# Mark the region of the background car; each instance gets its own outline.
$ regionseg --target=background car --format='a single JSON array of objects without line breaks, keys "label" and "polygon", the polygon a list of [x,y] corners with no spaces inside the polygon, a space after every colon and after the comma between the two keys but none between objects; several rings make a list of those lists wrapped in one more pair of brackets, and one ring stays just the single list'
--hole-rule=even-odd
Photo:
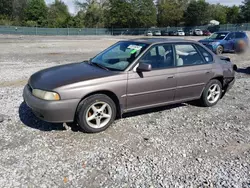
[{"label": "background car", "polygon": [[249,45],[249,39],[246,33],[244,32],[234,32],[227,31],[223,32],[216,32],[210,36],[211,37],[198,41],[209,48],[214,52],[217,54],[221,54],[224,52],[240,52],[246,50],[246,49]]},{"label": "background car", "polygon": [[24,89],[23,93],[24,101],[33,111],[36,116],[45,121],[58,123],[63,122],[76,122],[85,132],[94,133],[103,131],[109,127],[117,117],[122,117],[122,114],[135,111],[177,103],[198,100],[206,107],[215,106],[225,93],[233,86],[235,79],[235,66],[231,63],[229,58],[219,57],[214,54],[197,42],[184,40],[172,40],[161,38],[147,39],[143,38],[118,42],[88,61],[77,63],[66,64],[42,70],[32,75]]},{"label": "background car", "polygon": [[164,36],[169,36],[169,32],[165,30],[163,30],[162,32],[161,30],[161,35]]},{"label": "background car", "polygon": [[152,31],[146,31],[145,35],[148,36],[153,36],[153,35]]},{"label": "background car", "polygon": [[153,35],[156,36],[161,36],[161,31],[159,30],[157,30],[153,32]]},{"label": "background car", "polygon": [[169,36],[177,36],[178,35],[177,31],[170,31],[169,34]]},{"label": "background car", "polygon": [[203,30],[203,36],[210,36],[211,34],[211,32],[207,30]]},{"label": "background car", "polygon": [[178,30],[177,33],[178,36],[185,36],[185,32],[182,30]]},{"label": "background car", "polygon": [[194,31],[194,35],[197,36],[203,36],[203,33],[201,29],[195,29]]},{"label": "background car", "polygon": [[186,30],[185,32],[185,36],[193,36],[193,32],[195,31],[192,30]]}]

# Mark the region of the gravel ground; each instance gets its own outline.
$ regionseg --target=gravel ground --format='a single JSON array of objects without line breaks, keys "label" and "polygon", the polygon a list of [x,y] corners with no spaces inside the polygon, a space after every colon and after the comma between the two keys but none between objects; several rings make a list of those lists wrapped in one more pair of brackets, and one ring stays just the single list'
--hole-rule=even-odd
[{"label": "gravel ground", "polygon": [[[22,95],[22,90],[31,74],[41,69],[61,64],[76,62],[87,59],[118,40],[118,37],[52,37],[8,36],[0,35],[0,176],[0,187],[146,187],[237,187],[250,188],[250,182],[250,97],[250,73],[247,69],[250,65],[250,52],[241,55],[231,54],[226,54],[238,65],[239,69],[235,86],[214,108],[202,108],[192,103],[175,105],[128,114],[124,119],[117,120],[107,131],[97,134],[84,134],[75,126],[68,127],[62,124],[52,124],[43,122],[36,118],[23,102]],[[197,40],[198,38],[188,37]]]}]

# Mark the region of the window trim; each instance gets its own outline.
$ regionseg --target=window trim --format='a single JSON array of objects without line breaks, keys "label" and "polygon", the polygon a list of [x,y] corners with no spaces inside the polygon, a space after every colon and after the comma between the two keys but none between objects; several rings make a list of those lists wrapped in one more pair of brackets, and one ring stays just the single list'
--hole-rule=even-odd
[{"label": "window trim", "polygon": [[[140,60],[149,52],[150,54],[150,50],[155,47],[158,46],[162,46],[167,45],[171,46],[171,47],[173,51],[173,59],[174,63],[172,67],[158,68],[155,69],[155,68],[150,71],[157,71],[161,70],[170,69],[177,68],[176,63],[175,51],[172,43],[156,43],[158,44],[154,44],[150,46],[149,47],[146,51],[144,51],[143,55],[142,53],[138,60],[136,60],[135,65],[129,70],[134,70],[135,72],[135,70],[138,66],[140,62]],[[156,51],[159,53],[157,49]]]},{"label": "window trim", "polygon": [[[214,56],[209,52],[202,46],[198,44],[194,44],[194,45],[196,49],[200,54],[204,60],[206,62],[208,63],[206,64],[213,64],[214,62]],[[212,58],[212,62],[207,62],[204,56],[200,50],[199,50],[197,46],[199,45],[199,47],[205,50]]]},{"label": "window trim", "polygon": [[[194,47],[194,48],[201,57],[204,62],[207,62],[207,63],[201,64],[197,64],[191,65],[193,64],[189,65],[177,66],[176,62],[175,65],[175,67],[178,68],[186,67],[197,66],[208,65],[214,63],[214,59],[213,57],[213,62],[211,63],[209,63],[206,61],[204,57],[195,45],[200,45],[195,43],[190,43],[186,42],[188,43],[176,43],[172,44],[174,48],[174,52],[175,56],[174,59],[175,57],[175,62],[177,61],[176,56],[177,52],[176,54],[176,50],[175,46],[178,45],[190,45]],[[210,53],[208,54],[212,55],[212,57],[214,56]]]}]

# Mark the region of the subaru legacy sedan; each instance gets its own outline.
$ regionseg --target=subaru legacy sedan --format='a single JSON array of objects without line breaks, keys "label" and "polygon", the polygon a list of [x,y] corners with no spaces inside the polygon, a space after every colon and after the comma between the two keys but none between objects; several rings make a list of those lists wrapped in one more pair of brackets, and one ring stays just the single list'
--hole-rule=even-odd
[{"label": "subaru legacy sedan", "polygon": [[48,122],[73,122],[80,126],[84,132],[94,133],[103,131],[109,127],[117,117],[121,117],[124,113],[135,111],[177,103],[181,103],[189,101],[198,100],[206,107],[214,106],[232,86],[235,80],[235,72],[236,66],[230,62],[229,58],[217,56],[208,49],[197,42],[178,39],[137,39],[118,42],[91,59],[87,61],[58,66],[42,70],[32,75],[24,89],[23,95],[24,100],[38,118]]}]

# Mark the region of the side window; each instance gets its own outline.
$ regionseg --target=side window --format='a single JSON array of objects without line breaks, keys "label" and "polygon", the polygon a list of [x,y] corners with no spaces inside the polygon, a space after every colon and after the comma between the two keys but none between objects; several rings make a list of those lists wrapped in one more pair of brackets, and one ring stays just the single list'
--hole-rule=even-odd
[{"label": "side window", "polygon": [[200,45],[196,45],[196,46],[203,56],[207,63],[212,63],[213,61],[213,56],[202,47]]},{"label": "side window", "polygon": [[235,33],[229,33],[227,37],[226,36],[226,40],[231,40],[235,38]]},{"label": "side window", "polygon": [[154,69],[162,69],[167,68],[174,67],[174,58],[172,46],[167,44],[160,44],[162,45],[157,45],[152,47],[140,60],[140,62],[144,63],[151,64],[153,70]]},{"label": "side window", "polygon": [[234,38],[239,39],[245,38],[245,34],[243,33],[237,32],[236,35],[237,36]]},{"label": "side window", "polygon": [[175,45],[176,55],[176,62],[177,66],[187,66],[198,65],[205,64],[208,62],[204,62],[203,58],[201,56],[192,44],[178,44],[180,45]]}]

